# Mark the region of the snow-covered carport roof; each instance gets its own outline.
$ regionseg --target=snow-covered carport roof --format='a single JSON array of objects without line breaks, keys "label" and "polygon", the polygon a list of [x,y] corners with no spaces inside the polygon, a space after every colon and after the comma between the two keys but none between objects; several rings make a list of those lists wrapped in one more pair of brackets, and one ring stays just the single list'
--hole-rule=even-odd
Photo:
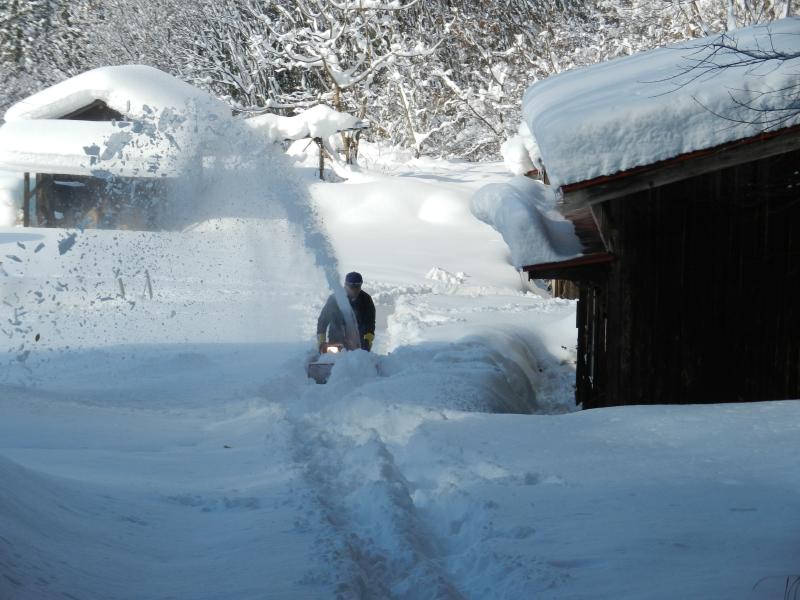
[{"label": "snow-covered carport roof", "polygon": [[537,143],[550,183],[560,190],[559,210],[574,223],[587,255],[603,250],[599,225],[593,221],[590,205],[745,162],[800,148],[800,105],[796,102],[800,91],[800,18],[789,18],[775,22],[690,41],[566,72],[536,83],[527,90],[523,102],[524,118]]},{"label": "snow-covered carport roof", "polygon": [[[230,107],[206,93],[155,68],[139,65],[128,65],[94,69],[45,89],[13,105],[5,114],[5,123],[0,129],[0,170],[79,175],[113,175],[131,177],[153,177],[174,176],[180,173],[191,153],[198,134],[204,129],[200,122],[211,122],[231,116]],[[99,103],[121,116],[122,120],[99,120],[87,121],[69,117]]]},{"label": "snow-covered carport roof", "polygon": [[25,119],[60,119],[98,101],[102,102],[128,119],[144,118],[168,110],[183,112],[189,110],[222,117],[231,114],[230,107],[205,92],[155,68],[143,65],[124,65],[97,68],[83,73],[47,88],[11,106],[4,115],[5,122],[10,122]]}]

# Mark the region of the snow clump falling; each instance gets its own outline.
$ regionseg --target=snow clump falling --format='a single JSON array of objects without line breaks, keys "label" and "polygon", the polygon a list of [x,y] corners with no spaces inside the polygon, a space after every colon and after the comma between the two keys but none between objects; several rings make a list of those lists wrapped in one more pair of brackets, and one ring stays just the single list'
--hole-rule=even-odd
[{"label": "snow clump falling", "polygon": [[524,175],[534,170],[542,171],[541,156],[538,146],[528,126],[525,122],[521,122],[518,129],[518,133],[507,140],[501,146],[501,153],[503,157],[506,168],[515,175]]},{"label": "snow clump falling", "polygon": [[553,188],[524,176],[517,176],[504,183],[494,183],[483,187],[473,196],[471,209],[474,216],[498,230],[511,251],[511,263],[518,268],[533,264],[559,261],[580,255],[582,250],[572,224],[557,212],[555,205],[556,200]]}]

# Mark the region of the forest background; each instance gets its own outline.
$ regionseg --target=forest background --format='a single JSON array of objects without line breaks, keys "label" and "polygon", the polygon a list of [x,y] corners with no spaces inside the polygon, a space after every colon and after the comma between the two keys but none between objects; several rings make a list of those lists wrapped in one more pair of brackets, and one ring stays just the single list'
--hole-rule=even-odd
[{"label": "forest background", "polygon": [[798,14],[799,0],[195,0],[6,0],[0,7],[0,115],[13,103],[49,85],[97,66],[147,63],[227,100],[239,114],[276,113],[290,115],[322,102],[370,121],[366,137],[413,149],[416,154],[475,160],[498,158],[500,145],[517,131],[522,94],[530,83],[569,69],[684,40]]}]

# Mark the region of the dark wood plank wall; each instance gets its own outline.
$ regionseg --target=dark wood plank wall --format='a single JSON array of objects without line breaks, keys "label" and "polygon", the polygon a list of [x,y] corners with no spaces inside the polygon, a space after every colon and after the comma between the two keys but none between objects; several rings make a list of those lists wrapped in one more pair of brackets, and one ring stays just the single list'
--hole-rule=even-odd
[{"label": "dark wood plank wall", "polygon": [[585,408],[624,404],[695,403],[800,398],[800,152],[795,152],[741,165],[620,198],[596,206],[617,259],[602,282],[583,285],[578,318],[580,325],[577,399]]},{"label": "dark wood plank wall", "polygon": [[91,103],[71,113],[64,115],[61,119],[91,121],[100,121],[125,120],[125,116],[121,113],[109,107],[106,103],[101,100],[96,100]]}]

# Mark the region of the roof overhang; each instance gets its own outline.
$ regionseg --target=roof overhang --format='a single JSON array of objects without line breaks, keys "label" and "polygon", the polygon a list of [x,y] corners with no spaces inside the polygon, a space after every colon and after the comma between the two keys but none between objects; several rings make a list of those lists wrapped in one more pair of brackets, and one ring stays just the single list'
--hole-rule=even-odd
[{"label": "roof overhang", "polygon": [[800,125],[764,133],[711,148],[688,153],[652,164],[560,187],[562,198],[560,207],[565,216],[588,206],[711,172],[757,160],[786,153],[800,149]]},{"label": "roof overhang", "polygon": [[576,281],[591,281],[597,278],[614,259],[613,255],[607,252],[598,252],[593,254],[584,255],[563,261],[537,264],[523,267],[523,271],[527,273],[531,279],[560,279]]},{"label": "roof overhang", "polygon": [[180,152],[174,137],[159,131],[153,133],[139,132],[132,122],[118,122],[32,119],[9,122],[0,127],[0,168],[7,171],[103,177],[114,176],[140,178],[176,177],[182,173],[191,154],[191,141],[182,139]]},{"label": "roof overhang", "polygon": [[532,278],[582,280],[591,280],[606,266],[613,261],[613,254],[603,235],[603,231],[595,205],[610,200],[697,176],[761,159],[800,150],[800,125],[765,133],[713,148],[686,154],[657,163],[565,186],[560,189],[561,198],[558,205],[559,211],[575,225],[575,230],[584,248],[584,254],[577,258],[558,262],[530,265],[523,268]]}]

